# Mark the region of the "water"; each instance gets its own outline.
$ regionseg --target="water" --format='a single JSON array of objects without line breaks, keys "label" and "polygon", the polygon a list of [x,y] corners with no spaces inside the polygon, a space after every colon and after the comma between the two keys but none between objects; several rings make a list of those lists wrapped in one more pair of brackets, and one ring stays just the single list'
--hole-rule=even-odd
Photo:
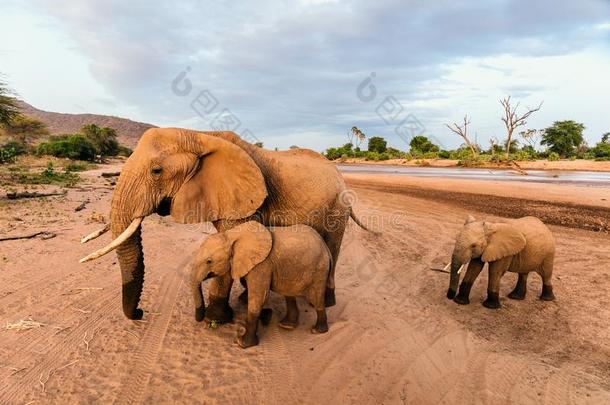
[{"label": "water", "polygon": [[473,168],[459,168],[455,167],[447,168],[378,165],[356,164],[345,165],[339,164],[338,167],[341,172],[348,173],[404,175],[419,177],[444,178],[480,180],[507,181],[518,181],[536,183],[548,183],[582,185],[598,187],[610,187],[610,172],[572,171],[561,171],[527,170],[528,175],[522,175],[513,170],[501,169]]}]

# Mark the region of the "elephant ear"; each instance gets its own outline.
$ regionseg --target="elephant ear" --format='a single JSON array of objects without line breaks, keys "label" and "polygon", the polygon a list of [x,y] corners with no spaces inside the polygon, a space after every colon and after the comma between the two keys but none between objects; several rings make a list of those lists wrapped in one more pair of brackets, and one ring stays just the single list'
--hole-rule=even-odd
[{"label": "elephant ear", "polygon": [[487,246],[483,252],[481,259],[484,262],[492,262],[508,256],[514,255],[521,251],[526,246],[526,240],[523,234],[515,227],[509,224],[498,224],[484,223],[484,229],[488,242]]},{"label": "elephant ear", "polygon": [[184,142],[187,151],[196,154],[201,159],[198,168],[182,186],[172,200],[171,215],[177,222],[184,223],[212,222],[221,219],[233,220],[251,216],[262,204],[267,195],[264,178],[259,168],[253,160],[244,150],[232,143],[220,138],[202,133],[188,132],[188,140]]},{"label": "elephant ear", "polygon": [[231,268],[231,274],[234,279],[238,279],[244,276],[257,265],[264,261],[268,256],[271,250],[273,242],[271,232],[264,226],[254,221],[250,221],[231,229],[226,232],[229,239],[232,243]]}]

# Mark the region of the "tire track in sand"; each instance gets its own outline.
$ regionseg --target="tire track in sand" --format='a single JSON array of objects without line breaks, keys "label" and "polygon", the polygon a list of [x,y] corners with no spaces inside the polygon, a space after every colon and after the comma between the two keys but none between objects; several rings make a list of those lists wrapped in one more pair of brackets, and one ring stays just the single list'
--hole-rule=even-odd
[{"label": "tire track in sand", "polygon": [[[183,269],[193,256],[191,254],[172,271],[164,274],[159,288],[160,296],[156,301],[158,304],[153,311],[161,314],[150,318],[139,347],[132,360],[132,365],[129,369],[129,375],[122,379],[122,384],[118,394],[115,398],[115,403],[123,403],[128,404],[141,403],[149,382],[171,320],[178,294],[182,287],[184,280]],[[194,248],[199,242],[191,245],[193,253]]]},{"label": "tire track in sand", "polygon": [[[102,321],[119,308],[119,291],[113,291],[104,296],[107,298],[101,303],[99,308],[91,313],[91,315],[80,324],[70,329],[63,338],[49,348],[42,361],[27,369],[15,379],[8,384],[4,384],[0,391],[0,402],[10,404],[15,403],[18,398],[25,396],[32,387],[38,385],[41,377],[50,373],[52,369],[65,363],[71,352],[75,351],[77,347],[83,340],[85,333],[91,333]],[[40,357],[34,353],[29,353],[24,358],[24,362],[34,360]]]}]

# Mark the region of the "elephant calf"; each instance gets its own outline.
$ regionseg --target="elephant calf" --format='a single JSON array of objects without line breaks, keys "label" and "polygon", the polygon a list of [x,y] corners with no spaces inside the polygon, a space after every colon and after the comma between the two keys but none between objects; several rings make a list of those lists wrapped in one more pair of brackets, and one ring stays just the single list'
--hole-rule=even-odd
[{"label": "elephant calf", "polygon": [[[473,283],[483,268],[485,263],[489,263],[488,297],[482,304],[489,308],[500,308],[499,295],[499,286],[502,275],[507,271],[518,273],[519,277],[515,288],[507,297],[520,300],[525,298],[528,273],[534,271],[541,275],[543,285],[540,299],[548,301],[555,299],[551,282],[555,250],[555,242],[550,230],[536,217],[525,217],[505,223],[493,223],[476,220],[470,215],[457,236],[451,262],[450,285],[446,296],[459,304],[468,304],[470,291]],[[456,295],[461,269],[468,263],[467,271]]]},{"label": "elephant calf", "polygon": [[312,329],[312,333],[324,333],[328,331],[327,318],[325,308],[325,286],[332,263],[330,251],[320,235],[311,227],[304,225],[268,228],[254,221],[250,221],[224,232],[212,235],[204,241],[191,265],[191,287],[196,307],[195,316],[197,321],[203,321],[205,314],[205,308],[201,285],[202,280],[221,276],[229,272],[234,279],[245,278],[248,288],[248,309],[245,333],[238,337],[238,343],[243,349],[258,344],[257,327],[262,308],[269,289],[285,296],[288,311],[279,325],[287,329],[293,329],[297,326],[299,314],[295,296],[305,296],[317,311],[317,320]]}]

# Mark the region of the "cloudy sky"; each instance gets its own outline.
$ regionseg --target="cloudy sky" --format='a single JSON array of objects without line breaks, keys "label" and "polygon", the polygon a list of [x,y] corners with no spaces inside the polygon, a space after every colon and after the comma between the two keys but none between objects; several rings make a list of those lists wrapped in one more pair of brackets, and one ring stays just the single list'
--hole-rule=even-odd
[{"label": "cloudy sky", "polygon": [[544,100],[542,110],[530,119],[529,128],[544,128],[556,120],[571,119],[585,123],[588,142],[596,143],[603,133],[610,131],[610,2],[606,0],[557,0],[383,1],[302,0],[284,1],[195,1],[167,2],[106,0],[72,1],[27,1],[3,0],[0,12],[0,73],[21,98],[41,109],[74,113],[85,112],[115,115],[164,126],[180,126],[200,129],[229,128],[264,142],[266,147],[304,146],[319,150],[346,142],[348,129],[355,125],[371,136],[385,136],[391,145],[406,150],[410,135],[421,130],[447,148],[461,144],[442,124],[461,120],[466,112],[472,117],[472,132],[484,146],[490,137],[504,138],[499,99],[509,94],[523,106],[534,106]]}]

